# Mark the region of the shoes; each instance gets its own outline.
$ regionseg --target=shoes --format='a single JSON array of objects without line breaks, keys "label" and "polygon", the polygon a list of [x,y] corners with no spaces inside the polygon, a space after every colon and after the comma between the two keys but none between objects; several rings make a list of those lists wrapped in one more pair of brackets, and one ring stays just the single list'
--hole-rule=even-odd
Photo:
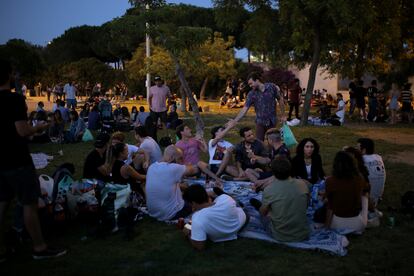
[{"label": "shoes", "polygon": [[250,202],[250,203],[255,209],[259,211],[260,207],[262,206],[262,202],[254,198],[251,198],[249,202]]},{"label": "shoes", "polygon": [[40,260],[44,259],[53,258],[59,257],[66,254],[68,252],[64,249],[58,249],[46,248],[45,250],[38,252],[33,251],[32,256],[34,260]]}]

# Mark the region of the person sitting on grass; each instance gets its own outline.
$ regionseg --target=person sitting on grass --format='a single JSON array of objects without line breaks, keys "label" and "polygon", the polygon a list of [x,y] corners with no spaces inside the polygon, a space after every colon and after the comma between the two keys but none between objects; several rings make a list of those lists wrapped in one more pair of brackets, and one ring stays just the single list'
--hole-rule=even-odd
[{"label": "person sitting on grass", "polygon": [[162,157],[162,153],[160,148],[156,141],[152,138],[153,137],[148,136],[146,128],[144,126],[140,126],[135,128],[135,137],[138,143],[140,149],[144,150],[149,156],[150,164],[161,161]]},{"label": "person sitting on grass", "polygon": [[206,143],[202,137],[198,136],[193,137],[191,128],[184,124],[177,127],[176,131],[176,135],[180,140],[176,142],[176,146],[182,150],[183,152],[184,164],[191,164],[195,167],[200,160],[200,152],[207,152],[207,147]]},{"label": "person sitting on grass", "polygon": [[183,165],[183,154],[181,150],[174,145],[170,145],[165,149],[162,161],[151,164],[147,172],[146,185],[146,196],[149,215],[161,221],[172,220],[186,217],[192,213],[191,205],[183,200],[181,190],[187,187],[184,185],[180,184],[183,177],[185,176],[194,175],[198,169],[191,165]]},{"label": "person sitting on grass", "polygon": [[370,200],[372,203],[374,208],[376,208],[383,195],[386,177],[386,173],[384,164],[383,160],[381,156],[375,153],[375,148],[374,141],[369,138],[361,138],[357,140],[359,149],[363,156],[364,163],[368,171],[368,177],[370,185],[371,185]]},{"label": "person sitting on grass", "polygon": [[310,230],[306,213],[309,200],[309,190],[308,186],[304,180],[294,178],[290,177],[291,173],[291,164],[286,156],[279,155],[271,162],[271,168],[275,178],[273,182],[264,189],[262,202],[253,198],[250,201],[251,205],[255,207],[259,211],[262,216],[262,221],[267,232],[276,240],[282,242],[299,242],[308,239],[310,234]]},{"label": "person sitting on grass", "polygon": [[86,128],[86,126],[85,122],[81,119],[80,119],[78,114],[75,110],[71,110],[73,111],[70,111],[70,121],[71,121],[69,129],[70,130],[65,133],[65,142],[70,143],[74,143],[79,142],[81,141]]},{"label": "person sitting on grass", "polygon": [[258,172],[262,171],[266,164],[270,163],[270,159],[266,150],[263,143],[255,137],[254,133],[250,127],[244,127],[240,129],[239,133],[243,140],[242,142],[236,145],[235,152],[236,165],[239,173],[236,180],[248,180],[248,175],[246,174],[246,170],[249,169],[257,170]]},{"label": "person sitting on grass", "polygon": [[308,181],[313,184],[317,183],[325,178],[325,174],[322,165],[322,161],[321,157],[319,153],[319,144],[312,138],[304,138],[298,145],[296,149],[296,156],[292,160],[292,172],[294,177],[304,179]]},{"label": "person sitting on grass", "polygon": [[86,158],[84,163],[83,172],[83,178],[90,179],[95,179],[100,180],[104,182],[109,182],[110,180],[111,165],[109,163],[109,157],[107,161],[107,151],[109,144],[110,139],[110,135],[106,133],[100,133],[96,138],[94,145],[94,150],[89,153]]},{"label": "person sitting on grass", "polygon": [[215,174],[215,176],[220,177],[224,173],[232,177],[238,177],[239,173],[237,168],[235,166],[229,165],[230,161],[231,161],[234,147],[229,141],[224,140],[224,136],[229,132],[230,128],[225,128],[222,126],[215,126],[211,131],[212,138],[208,143],[209,157],[209,165],[202,161],[199,162],[199,167],[204,173],[209,174],[208,172],[211,172]]},{"label": "person sitting on grass", "polygon": [[356,159],[350,154],[341,150],[335,156],[333,164],[332,176],[328,177],[326,181],[327,214],[325,224],[326,228],[337,229],[346,229],[355,232],[362,232],[367,225],[368,213],[368,201],[369,185],[361,175],[358,169]]},{"label": "person sitting on grass", "polygon": [[132,190],[140,192],[143,196],[144,187],[146,176],[137,172],[133,167],[125,163],[128,157],[128,146],[124,143],[119,143],[111,146],[113,160],[112,161],[111,179],[114,183],[119,184],[130,184]]},{"label": "person sitting on grass", "polygon": [[[267,130],[265,135],[267,142],[267,150],[269,154],[269,160],[275,160],[276,156],[281,155],[286,156],[290,161],[290,152],[286,145],[283,142],[280,131],[275,128]],[[268,165],[263,172],[261,172],[251,169],[246,169],[246,174],[249,178],[250,181],[254,183],[254,190],[262,190],[274,180],[274,177],[270,167],[271,162],[269,162]]]},{"label": "person sitting on grass", "polygon": [[246,222],[246,215],[242,208],[238,207],[234,199],[226,194],[222,194],[216,197],[213,202],[212,202],[205,189],[200,185],[196,184],[189,187],[185,190],[183,196],[184,200],[191,203],[194,212],[192,216],[191,230],[186,228],[183,229],[184,234],[189,238],[193,247],[198,250],[203,250],[205,247],[207,239],[216,242],[228,241],[237,239],[237,232],[243,227]]}]

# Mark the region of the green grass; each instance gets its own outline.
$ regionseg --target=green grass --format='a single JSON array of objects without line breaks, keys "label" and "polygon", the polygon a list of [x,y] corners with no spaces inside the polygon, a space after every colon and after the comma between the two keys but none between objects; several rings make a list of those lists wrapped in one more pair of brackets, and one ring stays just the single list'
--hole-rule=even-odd
[{"label": "green grass", "polygon": [[[132,241],[126,241],[122,232],[102,238],[90,238],[82,240],[89,230],[87,226],[77,223],[48,235],[50,243],[69,247],[68,256],[48,261],[32,261],[29,256],[30,249],[27,245],[19,255],[5,264],[0,265],[0,275],[18,275],[28,273],[42,275],[109,275],[172,274],[195,275],[231,274],[314,275],[412,275],[414,268],[414,221],[403,214],[397,214],[395,227],[391,229],[384,225],[387,218],[383,218],[381,227],[367,230],[362,237],[350,237],[349,254],[345,257],[332,256],[321,252],[298,250],[257,240],[244,239],[228,242],[208,245],[204,252],[195,252],[174,225],[169,225],[147,218],[137,224],[135,228],[136,236]],[[414,135],[414,129],[406,126],[391,127],[373,124],[353,123],[345,127],[297,127],[292,129],[298,140],[305,137],[314,137],[320,144],[325,170],[329,174],[335,153],[346,145],[355,145],[357,139],[368,130],[383,133],[401,133]],[[387,206],[400,207],[400,197],[406,190],[414,190],[414,167],[405,163],[391,163],[384,157],[387,175],[384,199],[380,206],[387,217]],[[81,178],[83,161],[92,147],[92,142],[63,146],[64,156],[56,156],[50,165],[39,173],[51,174],[58,165],[65,161],[74,163],[76,167],[76,178]],[[408,146],[392,143],[382,140],[376,140],[376,151],[384,156],[401,152],[414,150],[414,141],[407,141]],[[214,125],[225,123],[226,119],[234,116],[236,111],[223,110],[218,114],[202,114],[207,127],[204,138],[210,139],[209,129]],[[60,149],[60,145],[32,145],[31,152],[40,151],[50,154],[56,154]],[[241,125],[254,126],[254,116],[249,112],[249,116],[242,121]],[[233,130],[227,139],[234,143],[239,141],[237,130]],[[133,143],[133,136],[129,133],[128,141]],[[189,118],[186,123],[193,125],[193,121]],[[164,131],[159,137],[165,135]]]}]

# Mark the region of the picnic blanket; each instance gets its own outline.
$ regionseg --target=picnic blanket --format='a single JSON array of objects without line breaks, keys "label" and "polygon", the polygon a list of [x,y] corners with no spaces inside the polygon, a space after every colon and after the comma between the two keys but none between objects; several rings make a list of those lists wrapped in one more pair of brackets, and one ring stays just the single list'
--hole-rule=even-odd
[{"label": "picnic blanket", "polygon": [[[233,181],[225,181],[223,188],[224,192],[232,196],[235,200],[243,205],[243,208],[250,217],[249,223],[247,225],[239,234],[240,237],[258,239],[279,244],[282,244],[291,247],[312,250],[319,250],[340,256],[344,256],[348,253],[346,248],[349,244],[348,239],[343,235],[334,231],[326,229],[316,229],[312,221],[310,216],[308,217],[311,230],[311,234],[308,240],[300,242],[280,242],[272,238],[272,236],[266,231],[259,213],[249,202],[250,198],[262,199],[262,193],[255,193],[251,188],[251,183],[247,182]],[[204,180],[196,180],[190,179],[185,181],[190,185],[199,184],[204,186],[205,182]],[[308,214],[313,212],[308,212]]]},{"label": "picnic blanket", "polygon": [[31,156],[36,169],[42,169],[48,166],[49,161],[53,160],[53,156],[50,156],[44,153],[31,153]]}]

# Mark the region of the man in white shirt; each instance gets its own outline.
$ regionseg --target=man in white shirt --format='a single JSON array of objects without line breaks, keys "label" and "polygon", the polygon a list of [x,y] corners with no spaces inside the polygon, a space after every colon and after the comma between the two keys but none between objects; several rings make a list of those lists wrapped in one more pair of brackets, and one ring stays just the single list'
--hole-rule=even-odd
[{"label": "man in white shirt", "polygon": [[374,140],[367,138],[361,138],[357,140],[359,148],[363,156],[364,163],[369,173],[368,177],[371,188],[370,193],[370,198],[375,208],[376,207],[383,194],[386,177],[386,173],[384,163],[381,156],[374,153]]},{"label": "man in white shirt", "polygon": [[64,87],[63,91],[66,95],[67,107],[69,109],[73,108],[71,109],[75,110],[76,108],[77,103],[76,98],[76,92],[77,90],[75,86],[73,80],[72,82],[68,82]]},{"label": "man in white shirt", "polygon": [[[148,169],[150,157],[149,155],[150,154],[145,151],[134,145],[128,144],[126,143],[128,150],[128,157],[124,162],[129,165],[133,166],[136,170],[143,169]],[[119,143],[125,143],[126,138],[124,133],[120,132],[116,132],[112,134],[112,145],[115,145]]]},{"label": "man in white shirt", "polygon": [[162,162],[154,162],[148,169],[146,183],[146,198],[149,215],[161,221],[173,220],[190,215],[192,211],[191,205],[183,201],[181,190],[180,181],[185,176],[194,174],[196,172],[196,168],[191,165],[182,165],[183,159],[183,154],[181,150],[174,145],[170,145],[165,150]]},{"label": "man in white shirt", "polygon": [[211,131],[212,139],[208,142],[209,158],[209,167],[205,162],[200,161],[198,165],[203,172],[207,174],[210,171],[219,177],[223,172],[233,177],[238,177],[238,171],[236,167],[229,165],[231,160],[234,146],[229,142],[223,139],[224,137],[231,128],[231,127],[224,128],[223,126],[215,126]]},{"label": "man in white shirt", "polygon": [[184,199],[189,202],[191,202],[192,207],[195,212],[192,216],[191,230],[187,228],[183,228],[183,232],[190,238],[192,245],[195,249],[201,250],[205,248],[205,244],[208,239],[214,242],[222,242],[237,239],[237,233],[242,228],[246,221],[246,213],[239,207],[237,207],[236,202],[229,196],[225,194],[220,195],[212,202],[205,189],[200,185],[192,185],[184,191]]},{"label": "man in white shirt", "polygon": [[139,144],[140,149],[142,149],[147,153],[149,154],[150,160],[150,164],[152,164],[155,162],[160,162],[162,158],[162,153],[160,148],[156,141],[148,135],[146,130],[144,126],[139,126],[135,128],[135,137]]}]

